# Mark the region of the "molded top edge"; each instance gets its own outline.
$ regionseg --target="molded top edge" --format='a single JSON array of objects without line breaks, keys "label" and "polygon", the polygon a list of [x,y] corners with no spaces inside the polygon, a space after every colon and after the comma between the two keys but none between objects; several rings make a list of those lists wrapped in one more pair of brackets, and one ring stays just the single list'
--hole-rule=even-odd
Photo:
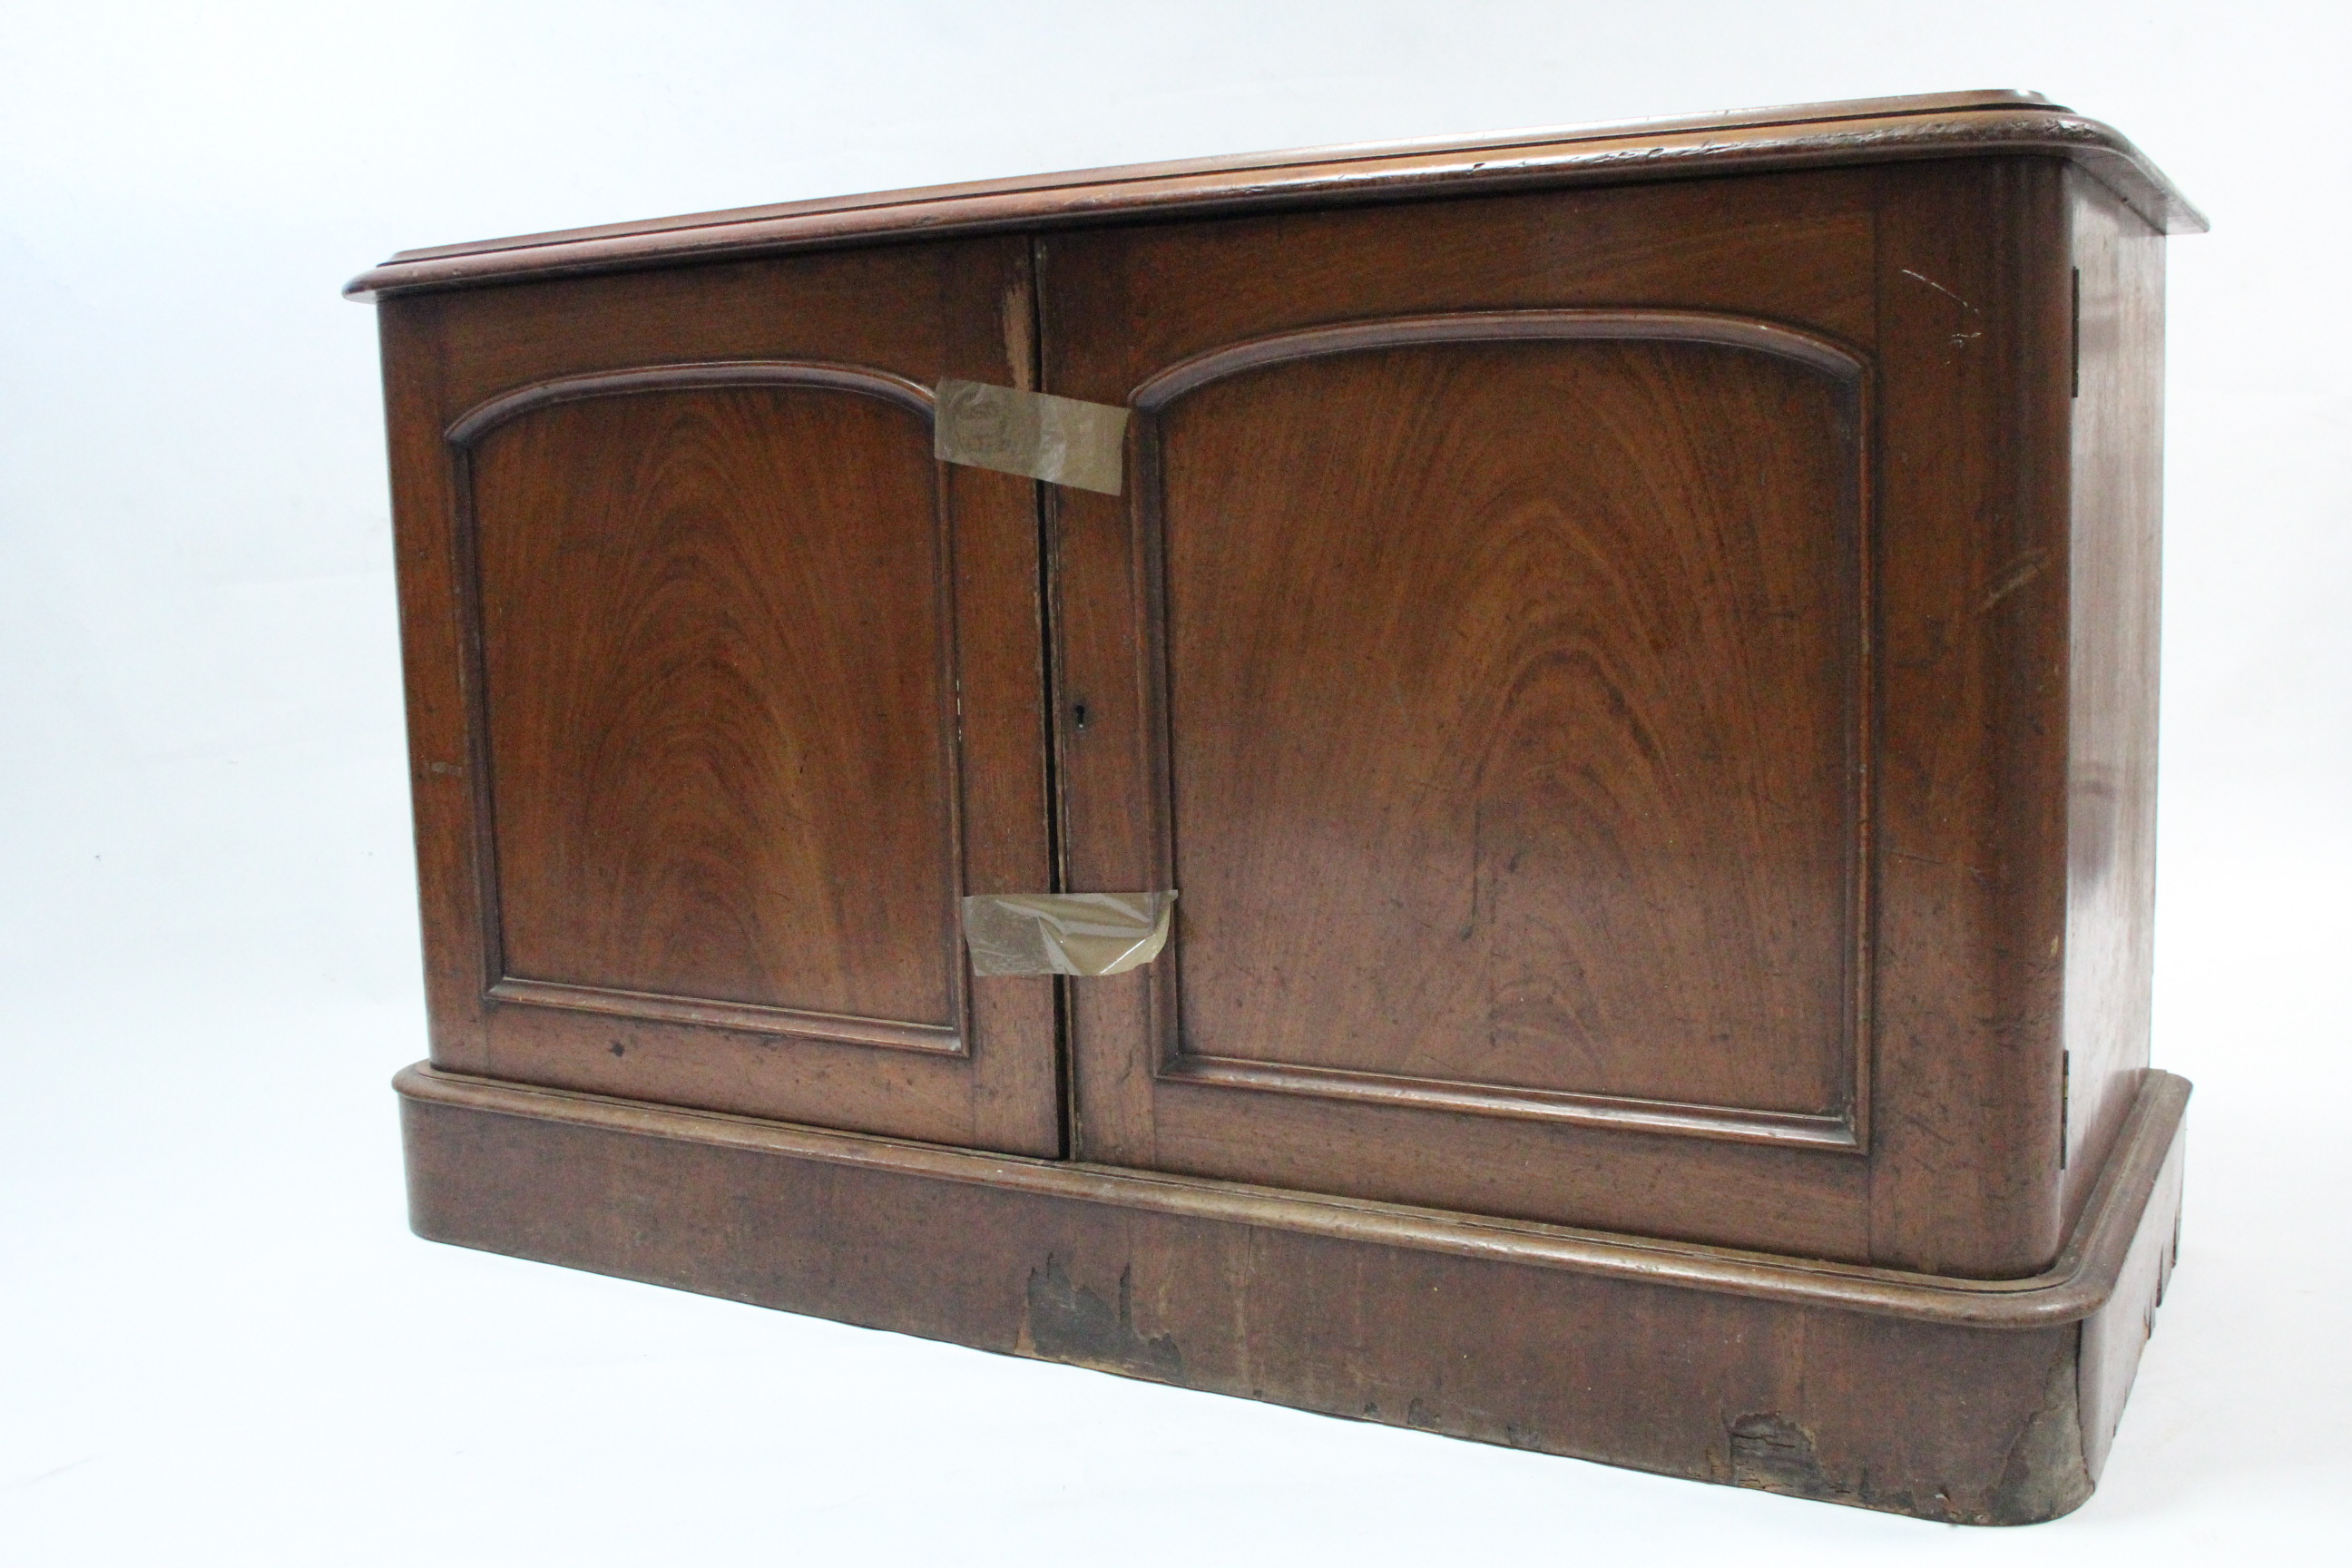
[{"label": "molded top edge", "polygon": [[345,295],[362,301],[399,293],[892,239],[1101,223],[1163,212],[1198,214],[1778,169],[2001,153],[2062,156],[2082,164],[2160,233],[2203,232],[2207,222],[2151,162],[2118,132],[2033,92],[1986,90],[1853,100],[1163,162],[823,198],[405,250],[347,284]]}]

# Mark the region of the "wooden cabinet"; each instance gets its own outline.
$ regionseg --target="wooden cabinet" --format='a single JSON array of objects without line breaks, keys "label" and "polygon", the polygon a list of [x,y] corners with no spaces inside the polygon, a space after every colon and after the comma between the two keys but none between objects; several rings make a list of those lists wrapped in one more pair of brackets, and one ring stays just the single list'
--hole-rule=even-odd
[{"label": "wooden cabinet", "polygon": [[[2030,94],[1971,94],[1003,182],[403,254],[352,286],[383,304],[433,1026],[433,1063],[404,1076],[417,1226],[426,1235],[1206,1388],[1942,1519],[2047,1518],[2088,1493],[2170,1252],[2183,1084],[2147,1068],[2163,235],[2201,224],[2128,142]],[[966,895],[1176,890],[1169,945],[1132,973],[1081,978],[974,973],[958,925]],[[943,459],[935,389],[952,380],[1124,411],[1116,492]]]}]

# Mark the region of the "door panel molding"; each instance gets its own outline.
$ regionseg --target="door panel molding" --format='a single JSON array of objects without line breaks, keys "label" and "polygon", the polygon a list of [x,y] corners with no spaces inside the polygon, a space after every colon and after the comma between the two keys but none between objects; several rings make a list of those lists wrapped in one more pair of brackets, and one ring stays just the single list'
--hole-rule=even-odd
[{"label": "door panel molding", "polygon": [[664,1023],[708,1026],[756,1034],[788,1036],[840,1043],[933,1052],[953,1056],[966,1055],[963,1037],[956,1028],[868,1017],[506,977],[489,986],[485,995],[492,1001]]},{"label": "door panel molding", "polygon": [[705,388],[807,386],[875,396],[908,409],[929,423],[935,412],[932,391],[899,375],[877,369],[813,361],[719,361],[680,363],[560,377],[534,383],[483,401],[449,424],[444,437],[452,447],[464,451],[498,426],[527,413],[569,402],[640,393]]},{"label": "door panel molding", "polygon": [[1795,360],[1849,385],[1858,400],[1867,385],[1870,366],[1860,352],[1820,332],[1755,317],[1688,310],[1575,309],[1444,312],[1393,317],[1290,331],[1219,347],[1165,368],[1137,386],[1129,399],[1140,412],[1156,413],[1181,397],[1232,374],[1296,361],[1385,348],[1454,343],[1594,340],[1699,342],[1744,349]]},{"label": "door panel molding", "polygon": [[[586,401],[702,392],[804,389],[872,398],[915,416],[927,435],[935,413],[931,391],[905,377],[873,368],[820,361],[771,360],[667,364],[550,378],[486,399],[447,424],[444,433],[455,511],[453,521],[466,668],[469,761],[474,784],[486,1003],[952,1057],[968,1058],[973,1020],[969,980],[954,921],[954,898],[948,899],[940,939],[953,953],[947,965],[950,1023],[939,1024],[772,1005],[721,996],[666,993],[511,973],[498,841],[497,780],[491,756],[489,686],[475,465],[484,439],[524,418]],[[950,485],[943,466],[931,458],[929,485],[934,533],[943,775],[939,784],[946,809],[944,850],[956,897],[965,892],[964,781],[957,718],[958,641]]]},{"label": "door panel molding", "polygon": [[1839,1060],[1830,1100],[1819,1107],[1704,1102],[1220,1055],[1190,1049],[1183,1036],[1183,920],[1202,910],[1179,907],[1179,933],[1150,984],[1152,1076],[1162,1082],[1323,1099],[1386,1107],[1858,1153],[1867,1151],[1871,1037],[1871,827],[1874,525],[1870,507],[1872,369],[1863,353],[1832,338],[1761,318],[1698,311],[1588,309],[1496,310],[1412,315],[1312,327],[1218,347],[1159,371],[1135,387],[1135,575],[1148,641],[1145,692],[1162,864],[1171,886],[1181,886],[1171,703],[1166,421],[1183,399],[1236,375],[1339,355],[1435,346],[1596,342],[1701,345],[1774,357],[1826,380],[1833,405],[1837,508],[1848,600],[1840,668],[1847,761],[1843,808],[1843,1018],[1830,1048]]},{"label": "door panel molding", "polygon": [[1315,1097],[1365,1104],[1570,1124],[1641,1132],[1695,1135],[1731,1141],[1862,1152],[1855,1116],[1810,1115],[1453,1081],[1364,1071],[1264,1063],[1181,1054],[1162,1061],[1154,1076],[1163,1080]]}]

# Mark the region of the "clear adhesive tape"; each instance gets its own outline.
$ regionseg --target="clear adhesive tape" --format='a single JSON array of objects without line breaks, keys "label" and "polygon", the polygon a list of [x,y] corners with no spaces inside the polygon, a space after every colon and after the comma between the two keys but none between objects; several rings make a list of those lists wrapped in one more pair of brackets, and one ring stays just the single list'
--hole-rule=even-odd
[{"label": "clear adhesive tape", "polygon": [[1169,935],[1177,892],[1170,890],[1126,893],[1013,894],[971,896],[963,900],[964,929],[974,974],[1103,976],[1123,973],[1150,962],[1161,950]]},{"label": "clear adhesive tape", "polygon": [[941,460],[1034,478],[1108,494],[1121,491],[1127,408],[984,384],[944,378],[937,386],[935,410],[935,456]]}]

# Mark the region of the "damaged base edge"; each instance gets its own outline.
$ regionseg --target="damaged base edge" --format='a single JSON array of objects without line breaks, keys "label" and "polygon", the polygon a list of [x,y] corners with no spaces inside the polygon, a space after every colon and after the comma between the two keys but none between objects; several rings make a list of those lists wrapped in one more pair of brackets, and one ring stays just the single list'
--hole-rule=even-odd
[{"label": "damaged base edge", "polygon": [[1829,1264],[1092,1166],[992,1155],[459,1077],[419,1065],[399,1076],[414,1225],[429,1238],[882,1329],[1339,1415],[1952,1523],[2021,1525],[2077,1508],[2095,1484],[2175,1255],[2187,1082],[2151,1071],[2074,1234],[2051,1271],[2026,1280],[1979,1281]]}]

